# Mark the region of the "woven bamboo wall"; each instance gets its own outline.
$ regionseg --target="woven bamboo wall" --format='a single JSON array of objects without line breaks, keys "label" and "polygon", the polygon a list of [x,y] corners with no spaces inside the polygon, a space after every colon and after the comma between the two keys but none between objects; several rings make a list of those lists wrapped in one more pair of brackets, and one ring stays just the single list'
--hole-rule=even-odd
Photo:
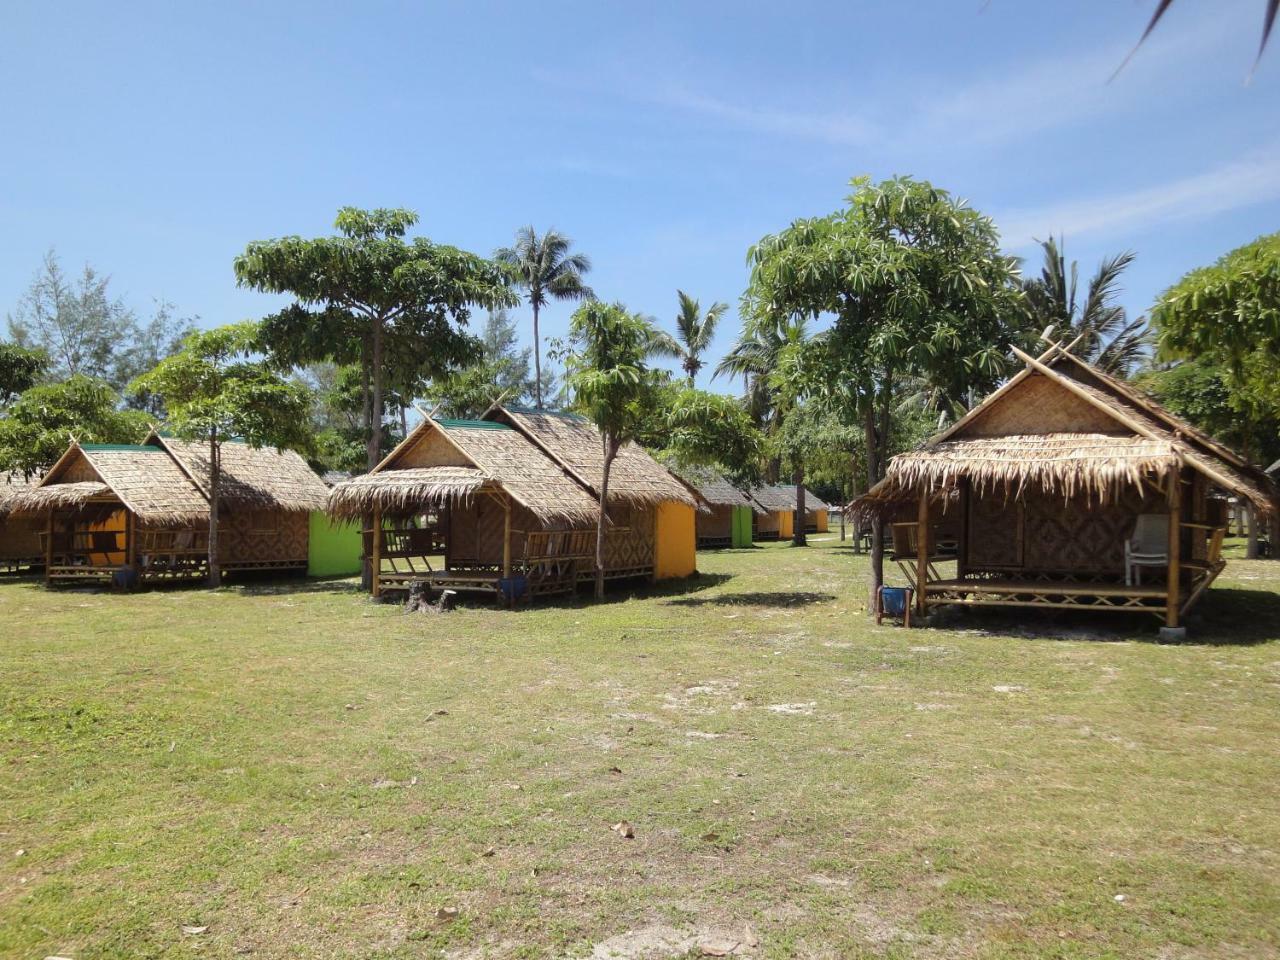
[{"label": "woven bamboo wall", "polygon": [[1032,435],[1062,432],[1087,433],[1129,433],[1116,420],[1058,384],[1041,375],[1035,374],[1013,387],[1000,403],[994,404],[963,428],[965,437]]},{"label": "woven bamboo wall", "polygon": [[299,511],[238,510],[224,515],[219,525],[219,538],[218,551],[220,562],[227,564],[262,564],[286,562],[306,563],[308,558],[309,518],[307,513]]},{"label": "woven bamboo wall", "polygon": [[710,514],[698,511],[696,520],[697,534],[698,538],[711,538],[730,539],[732,534],[732,523],[733,507],[729,505],[712,505]]},{"label": "woven bamboo wall", "polygon": [[418,467],[447,466],[461,466],[472,467],[476,465],[450,443],[437,430],[431,429],[419,434],[407,447],[399,451],[394,464],[395,468],[402,469]]},{"label": "woven bamboo wall", "polygon": [[1123,544],[1141,513],[1167,513],[1167,503],[1161,494],[1128,488],[1113,502],[1100,504],[1079,499],[1067,501],[1060,495],[1028,490],[1019,500],[1006,502],[1002,496],[973,497],[970,502],[968,565],[970,569],[1122,574],[1123,570]]},{"label": "woven bamboo wall", "polygon": [[606,534],[605,567],[610,570],[639,567],[651,567],[654,562],[654,546],[656,515],[656,508],[645,508],[633,506],[630,511],[629,523],[626,528],[610,528]]},{"label": "woven bamboo wall", "polygon": [[65,482],[70,483],[92,481],[101,481],[101,477],[78,450],[74,457],[58,475],[57,482]]},{"label": "woven bamboo wall", "polygon": [[0,561],[6,560],[36,558],[42,556],[39,534],[44,528],[44,521],[38,518],[10,517],[0,521]]}]

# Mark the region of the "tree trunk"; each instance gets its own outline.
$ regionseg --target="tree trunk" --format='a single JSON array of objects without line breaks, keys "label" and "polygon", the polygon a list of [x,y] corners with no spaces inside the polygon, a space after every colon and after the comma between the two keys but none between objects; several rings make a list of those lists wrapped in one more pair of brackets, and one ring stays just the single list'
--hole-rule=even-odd
[{"label": "tree trunk", "polygon": [[382,318],[378,317],[373,322],[371,359],[372,373],[370,428],[367,449],[367,469],[372,470],[380,462],[381,436],[384,407],[383,328]]},{"label": "tree trunk", "polygon": [[400,410],[400,416],[402,431],[402,439],[408,436],[407,417],[407,407],[401,403]]},{"label": "tree trunk", "polygon": [[219,546],[218,537],[220,494],[220,444],[216,427],[210,432],[210,445],[209,452],[210,466],[208,556],[208,582],[210,587],[217,588],[221,583],[221,573],[218,555]]},{"label": "tree trunk", "polygon": [[539,310],[536,300],[532,303],[533,315],[533,331],[535,362],[535,409],[541,410],[543,405],[540,357]]},{"label": "tree trunk", "polygon": [[793,526],[793,546],[801,547],[807,545],[807,539],[805,531],[806,509],[804,478],[804,472],[803,467],[797,467],[793,472],[793,482],[796,488],[796,514]]},{"label": "tree trunk", "polygon": [[617,451],[617,446],[606,436],[603,440],[604,452],[595,561],[595,599],[600,600],[604,598],[605,576],[605,540],[606,508],[611,467]]},{"label": "tree trunk", "polygon": [[1259,523],[1257,513],[1251,505],[1242,503],[1242,507],[1245,512],[1245,518],[1247,525],[1247,546],[1246,559],[1259,559]]},{"label": "tree trunk", "polygon": [[[872,541],[870,558],[871,564],[871,577],[868,609],[874,611],[879,589],[883,584],[883,518],[878,512],[872,515],[871,526]],[[864,415],[864,430],[867,453],[867,470],[868,490],[872,489],[878,480],[880,449],[876,426],[876,417],[874,405],[869,399]]]}]

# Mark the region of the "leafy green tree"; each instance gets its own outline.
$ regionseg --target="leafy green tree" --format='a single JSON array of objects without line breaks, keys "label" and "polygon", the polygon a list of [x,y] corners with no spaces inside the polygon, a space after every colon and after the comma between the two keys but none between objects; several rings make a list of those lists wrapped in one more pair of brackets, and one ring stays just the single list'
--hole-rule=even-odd
[{"label": "leafy green tree", "polygon": [[136,380],[130,390],[163,396],[169,415],[168,424],[179,436],[207,443],[210,468],[209,493],[209,584],[215,587],[221,584],[221,572],[218,557],[218,521],[220,505],[222,443],[237,438],[255,447],[270,446],[310,452],[313,439],[308,420],[311,404],[310,392],[301,384],[281,378],[263,360],[252,358],[259,346],[259,324],[245,321],[190,335],[180,351],[162,360],[156,368]]},{"label": "leafy green tree", "polygon": [[677,314],[674,355],[687,375],[689,387],[693,387],[697,375],[704,365],[701,357],[710,346],[717,326],[728,308],[724,302],[714,302],[704,313],[698,300],[691,297],[683,291],[678,290],[679,309]]},{"label": "leafy green tree", "polygon": [[1023,280],[1024,300],[1032,333],[1049,330],[1053,338],[1065,344],[1072,343],[1071,352],[1113,375],[1126,377],[1148,353],[1150,337],[1145,318],[1129,319],[1123,307],[1115,302],[1122,273],[1135,260],[1132,251],[1104,259],[1089,282],[1082,302],[1078,299],[1079,265],[1073,260],[1068,271],[1059,243],[1052,238],[1041,243],[1044,260],[1040,276]]},{"label": "leafy green tree", "polygon": [[582,278],[592,269],[590,259],[584,254],[570,252],[572,240],[552,227],[539,237],[532,225],[517,230],[514,246],[501,248],[495,254],[495,258],[510,270],[518,286],[525,290],[528,303],[532,309],[535,371],[535,406],[541,410],[543,402],[539,317],[540,310],[552,300],[573,301],[593,298],[593,294]]},{"label": "leafy green tree", "polygon": [[72,439],[85,443],[138,443],[144,438],[149,428],[149,419],[143,412],[120,410],[121,397],[106,382],[76,373],[63,381],[31,387],[9,406],[0,422],[0,472],[15,471],[29,477],[43,473],[62,455]]},{"label": "leafy green tree", "polygon": [[478,345],[461,330],[474,306],[495,307],[514,304],[506,274],[497,264],[471,253],[419,237],[407,241],[404,236],[419,220],[414,212],[401,209],[361,210],[344,206],[334,221],[340,235],[308,239],[293,237],[250,243],[234,263],[238,284],[251,289],[295,297],[292,304],[263,320],[262,343],[278,365],[290,366],[321,361],[359,365],[364,381],[367,468],[372,468],[381,459],[385,402],[389,384],[407,394],[427,378],[440,376],[471,361]]},{"label": "leafy green tree", "polygon": [[41,267],[15,309],[7,318],[10,333],[16,345],[41,351],[49,358],[48,376],[59,381],[77,374],[103,380],[118,392],[138,374],[175,349],[182,338],[194,328],[191,319],[177,316],[174,304],[158,302],[153,318],[141,325],[135,312],[109,290],[110,279],[87,264],[75,280],[66,275],[54,251],[47,252]]},{"label": "leafy green tree", "polygon": [[661,377],[649,364],[660,335],[645,316],[628,311],[621,303],[606,304],[592,299],[578,308],[571,318],[565,360],[565,381],[573,392],[574,406],[597,426],[601,435],[603,460],[595,564],[595,596],[602,599],[604,590],[604,552],[606,513],[611,468],[622,445],[637,438],[656,414]]},{"label": "leafy green tree", "polygon": [[[807,395],[820,397],[863,422],[869,485],[880,479],[888,450],[897,391],[905,381],[917,378],[954,402],[974,391],[985,392],[1009,370],[1009,343],[1025,335],[1011,320],[1019,314],[1016,262],[1000,253],[998,235],[991,220],[929,183],[901,176],[875,185],[866,178],[855,179],[848,207],[826,217],[797,221],[781,233],[763,238],[751,251],[752,274],[743,312],[755,322],[780,323],[794,317],[831,317],[832,329],[795,355],[796,376],[807,383]],[[883,582],[882,522],[873,520],[873,590]]]},{"label": "leafy green tree", "polygon": [[701,473],[710,470],[727,477],[738,486],[753,486],[760,482],[760,463],[765,451],[764,437],[751,419],[741,401],[732,397],[688,387],[669,380],[659,385],[655,413],[636,440],[679,473]]},{"label": "leafy green tree", "polygon": [[[1237,431],[1246,458],[1257,459],[1263,445],[1257,442],[1259,427],[1280,418],[1280,380],[1274,375],[1280,358],[1280,233],[1273,233],[1231,251],[1210,266],[1193,270],[1160,296],[1151,314],[1160,357],[1165,360],[1193,360],[1220,368],[1230,392],[1229,404],[1240,422]],[[1249,555],[1257,554],[1257,523],[1251,523]]]},{"label": "leafy green tree", "polygon": [[[477,362],[432,383],[423,394],[428,404],[448,416],[464,418],[479,417],[496,402],[519,405],[532,401],[537,389],[529,370],[532,349],[518,347],[516,329],[504,309],[490,312],[481,336],[481,355]],[[553,387],[555,379],[543,370],[543,388],[549,393]]]},{"label": "leafy green tree", "polygon": [[0,342],[0,407],[8,406],[21,394],[39,382],[49,367],[49,358],[43,350],[25,348],[13,343]]}]

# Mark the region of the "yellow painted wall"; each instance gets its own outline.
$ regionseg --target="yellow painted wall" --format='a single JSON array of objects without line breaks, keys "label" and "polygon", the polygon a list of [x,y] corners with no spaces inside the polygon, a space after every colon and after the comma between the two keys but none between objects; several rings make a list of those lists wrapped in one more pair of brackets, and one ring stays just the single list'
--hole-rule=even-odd
[{"label": "yellow painted wall", "polygon": [[694,508],[680,503],[666,502],[659,504],[656,513],[655,526],[656,530],[654,564],[654,579],[662,579],[688,576],[696,571],[696,524]]},{"label": "yellow painted wall", "polygon": [[829,531],[828,520],[828,511],[823,509],[815,511],[816,532],[821,533],[825,533]]},{"label": "yellow painted wall", "polygon": [[779,539],[783,540],[792,538],[794,534],[793,523],[794,511],[781,511],[777,513],[778,523]]},{"label": "yellow painted wall", "polygon": [[90,550],[90,562],[95,566],[119,566],[125,563],[125,540],[126,518],[123,510],[117,510],[105,519],[88,525],[86,529],[89,534],[108,535],[102,539],[109,540],[111,546],[121,548],[106,553]]}]

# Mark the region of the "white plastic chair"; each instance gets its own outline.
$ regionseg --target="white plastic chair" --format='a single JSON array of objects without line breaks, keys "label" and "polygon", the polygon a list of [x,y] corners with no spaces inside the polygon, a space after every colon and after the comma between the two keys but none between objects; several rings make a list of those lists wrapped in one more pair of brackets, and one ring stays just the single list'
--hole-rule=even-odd
[{"label": "white plastic chair", "polygon": [[1140,585],[1140,569],[1145,566],[1168,566],[1169,560],[1169,517],[1163,514],[1143,514],[1138,516],[1132,536],[1126,540],[1124,547],[1125,563],[1125,586]]}]

